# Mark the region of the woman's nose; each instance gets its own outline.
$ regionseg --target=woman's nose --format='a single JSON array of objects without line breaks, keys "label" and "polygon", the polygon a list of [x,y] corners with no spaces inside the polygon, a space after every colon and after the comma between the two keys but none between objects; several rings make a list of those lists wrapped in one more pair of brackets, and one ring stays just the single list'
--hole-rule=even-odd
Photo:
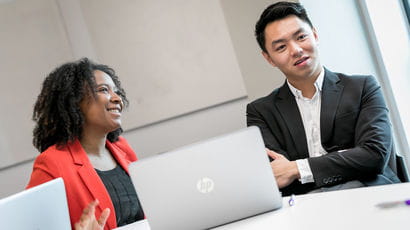
[{"label": "woman's nose", "polygon": [[114,102],[118,103],[122,103],[122,99],[116,92],[112,92],[111,95],[111,101]]}]

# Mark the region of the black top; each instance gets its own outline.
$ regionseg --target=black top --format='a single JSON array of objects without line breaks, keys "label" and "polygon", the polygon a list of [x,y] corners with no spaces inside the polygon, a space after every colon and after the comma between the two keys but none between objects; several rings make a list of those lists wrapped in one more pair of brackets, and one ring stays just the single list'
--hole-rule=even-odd
[{"label": "black top", "polygon": [[118,227],[119,226],[127,225],[136,221],[144,219],[144,214],[137,196],[136,192],[129,176],[118,164],[115,168],[107,171],[101,171],[96,168],[96,171],[102,180],[109,194],[113,204],[115,211],[117,223]]}]

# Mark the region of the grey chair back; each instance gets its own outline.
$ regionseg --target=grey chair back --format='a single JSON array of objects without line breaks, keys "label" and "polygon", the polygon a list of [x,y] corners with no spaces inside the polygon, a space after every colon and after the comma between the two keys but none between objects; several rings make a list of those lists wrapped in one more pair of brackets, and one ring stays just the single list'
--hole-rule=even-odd
[{"label": "grey chair back", "polygon": [[410,177],[408,172],[409,172],[406,164],[405,159],[403,156],[396,154],[396,159],[397,175],[401,181],[402,182],[410,182]]},{"label": "grey chair back", "polygon": [[389,159],[388,166],[397,175],[401,182],[410,182],[410,178],[408,169],[406,164],[405,159],[402,155],[399,154],[395,151],[394,142],[391,149],[391,154]]}]

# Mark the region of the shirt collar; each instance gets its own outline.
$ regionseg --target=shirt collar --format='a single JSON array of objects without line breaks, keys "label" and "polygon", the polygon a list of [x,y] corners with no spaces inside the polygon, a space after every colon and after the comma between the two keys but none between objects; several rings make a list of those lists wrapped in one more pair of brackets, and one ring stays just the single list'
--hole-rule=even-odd
[{"label": "shirt collar", "polygon": [[[325,72],[323,67],[321,67],[321,71],[314,84],[316,89],[321,92],[322,90],[323,83],[324,79],[324,74]],[[300,98],[298,97],[303,98],[301,90],[300,90],[296,88],[292,85],[290,83],[287,79],[286,81],[290,90],[294,96]]]}]

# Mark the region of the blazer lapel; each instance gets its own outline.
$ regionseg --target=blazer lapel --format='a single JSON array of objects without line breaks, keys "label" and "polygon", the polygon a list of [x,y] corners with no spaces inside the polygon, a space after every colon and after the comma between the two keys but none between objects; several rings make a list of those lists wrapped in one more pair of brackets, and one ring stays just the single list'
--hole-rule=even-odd
[{"label": "blazer lapel", "polygon": [[295,99],[288,86],[286,82],[280,89],[278,95],[278,99],[276,103],[277,108],[285,122],[294,141],[298,154],[288,152],[290,158],[292,159],[305,158],[309,157],[308,153],[307,142],[304,128],[300,113]]},{"label": "blazer lapel", "polygon": [[110,151],[115,159],[121,167],[125,170],[128,175],[129,173],[128,167],[130,162],[123,156],[119,156],[122,155],[123,155],[123,151],[114,144],[110,142],[107,139],[106,144],[106,146]]},{"label": "blazer lapel", "polygon": [[70,151],[74,160],[74,163],[79,166],[78,171],[77,169],[79,175],[83,181],[85,185],[92,195],[94,200],[98,198],[100,203],[97,207],[101,212],[107,207],[102,207],[103,204],[106,204],[109,209],[110,207],[111,213],[107,221],[106,225],[108,225],[110,229],[116,227],[112,224],[116,222],[116,218],[113,204],[107,191],[102,181],[94,169],[89,160],[86,153],[82,147],[80,142],[77,139],[70,147]]},{"label": "blazer lapel", "polygon": [[322,89],[321,106],[321,125],[320,123],[321,129],[321,139],[322,143],[326,143],[331,135],[333,128],[333,124],[343,89],[343,85],[337,83],[341,80],[335,73],[329,71],[329,70],[325,69],[325,73],[323,85]]}]

